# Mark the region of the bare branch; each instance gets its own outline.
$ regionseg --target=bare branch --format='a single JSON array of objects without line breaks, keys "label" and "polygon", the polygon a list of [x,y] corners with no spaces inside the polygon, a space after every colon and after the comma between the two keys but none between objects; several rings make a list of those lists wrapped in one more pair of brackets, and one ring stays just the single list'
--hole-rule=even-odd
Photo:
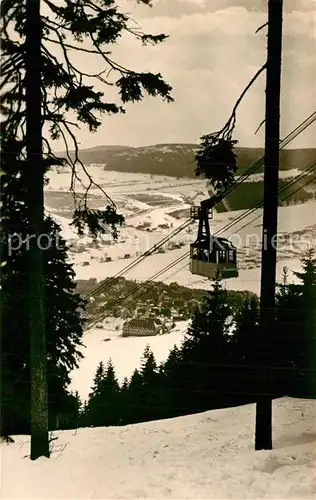
[{"label": "bare branch", "polygon": [[79,177],[78,176],[76,169],[76,160],[74,161],[72,160],[69,149],[67,137],[61,127],[62,123],[56,122],[55,121],[55,125],[58,129],[63,139],[64,145],[65,143],[66,152],[66,156],[65,160],[70,167],[72,172],[71,179],[71,184],[68,190],[72,193],[75,205],[76,207],[76,199],[81,197],[76,193],[75,188],[75,181],[78,180],[83,188],[85,189],[86,188]]},{"label": "bare branch", "polygon": [[266,120],[265,119],[263,120],[262,121],[259,125],[255,132],[255,136],[257,134],[261,127],[265,122]]},{"label": "bare branch", "polygon": [[[44,39],[50,43],[54,43],[60,46],[62,45],[64,57],[67,62],[67,66],[73,70],[74,74],[79,74],[88,78],[95,78],[102,82],[101,83],[105,84],[109,86],[115,85],[107,80],[102,76],[109,71],[109,69],[105,69],[96,74],[91,73],[87,73],[82,70],[79,70],[72,64],[66,51],[66,49],[77,50],[83,52],[87,52],[91,54],[92,53],[96,55],[100,55],[98,51],[90,51],[89,49],[85,49],[78,47],[73,46],[68,44],[63,41],[61,42],[59,33],[53,29],[53,30],[59,38],[59,41],[44,37]],[[44,46],[44,49],[47,55],[49,54],[51,58],[54,58],[58,64],[58,60],[48,52],[48,51]]]},{"label": "bare branch", "polygon": [[[99,53],[97,50],[89,49],[82,47],[78,47],[74,45],[67,43],[63,42],[63,46],[67,49],[75,50],[77,51],[86,53],[91,54],[99,55]],[[56,44],[59,46],[59,42],[56,40],[54,40],[44,36],[43,39],[45,41]]]},{"label": "bare branch", "polygon": [[94,186],[98,188],[104,195],[107,200],[113,208],[117,208],[113,200],[111,199],[100,185],[96,183],[88,172],[85,166],[82,162],[79,157],[79,150],[77,141],[74,135],[66,123],[63,124],[71,138],[72,138],[75,145],[75,150],[76,162],[79,163],[89,180],[89,186],[84,196],[85,203],[87,202],[87,198],[88,192],[92,186]]},{"label": "bare branch", "polygon": [[256,34],[265,27],[268,26],[268,22],[265,23],[258,28],[255,33]]},{"label": "bare branch", "polygon": [[230,139],[235,126],[236,118],[236,112],[242,100],[250,88],[254,83],[260,75],[266,68],[266,62],[256,73],[247,85],[237,100],[234,106],[231,114],[228,120],[224,126],[221,130],[211,135],[218,136],[222,136],[226,139]]}]

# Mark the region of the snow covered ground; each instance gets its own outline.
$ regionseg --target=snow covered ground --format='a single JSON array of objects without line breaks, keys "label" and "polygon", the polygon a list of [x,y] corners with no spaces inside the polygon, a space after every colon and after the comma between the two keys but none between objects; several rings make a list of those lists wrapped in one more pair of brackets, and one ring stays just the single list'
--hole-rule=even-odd
[{"label": "snow covered ground", "polygon": [[287,398],[282,398],[273,402],[273,451],[254,451],[254,429],[255,405],[249,405],[212,411],[178,418],[121,427],[83,429],[53,433],[58,439],[52,442],[51,459],[41,458],[33,462],[28,459],[30,448],[28,436],[17,436],[13,444],[1,444],[1,498],[30,500],[129,499],[136,500],[197,499],[276,499],[311,500],[315,498],[316,437],[315,433],[316,401]]}]

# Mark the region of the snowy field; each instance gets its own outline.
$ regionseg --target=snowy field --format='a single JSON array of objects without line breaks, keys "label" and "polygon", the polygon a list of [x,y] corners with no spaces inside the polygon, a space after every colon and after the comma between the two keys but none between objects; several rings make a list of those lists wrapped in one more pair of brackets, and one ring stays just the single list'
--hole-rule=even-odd
[{"label": "snowy field", "polygon": [[[111,359],[113,363],[117,377],[122,384],[124,377],[130,378],[136,368],[140,368],[141,358],[147,345],[149,345],[155,356],[157,363],[165,361],[174,345],[180,346],[184,338],[189,322],[178,322],[175,327],[169,334],[150,337],[122,337],[121,334],[123,321],[107,319],[103,324],[103,328],[93,328],[85,333],[83,341],[86,347],[82,351],[85,357],[80,363],[79,368],[74,370],[71,375],[72,380],[69,389],[78,392],[82,401],[87,400],[92,386],[97,365],[102,361],[106,364]],[[118,330],[114,329],[117,325]],[[112,321],[112,325],[108,323]]]},{"label": "snowy field", "polygon": [[[127,173],[107,172],[100,166],[91,166],[89,171],[96,181],[111,196],[126,219],[125,227],[121,229],[119,239],[115,242],[108,236],[104,236],[95,245],[89,236],[78,238],[73,229],[69,225],[71,213],[71,197],[68,192],[70,179],[68,173],[52,174],[46,192],[46,206],[63,228],[63,234],[71,246],[70,255],[78,279],[96,278],[100,281],[121,271],[147,250],[160,241],[188,219],[190,206],[209,196],[206,181]],[[228,237],[235,243],[239,250],[239,265],[240,277],[227,281],[227,288],[259,292],[262,219],[262,210],[257,210],[236,223],[237,218],[247,211],[227,212],[213,215],[212,227],[215,234]],[[175,281],[182,285],[198,288],[209,288],[209,281],[190,274],[188,266],[188,256],[189,244],[195,239],[197,228],[195,223],[164,244],[164,253],[149,256],[123,277],[143,281],[150,278],[159,271],[163,272],[155,279],[167,283]],[[284,265],[291,270],[296,271],[299,267],[298,259],[305,248],[316,245],[316,217],[315,200],[300,205],[280,207],[279,214],[278,269],[277,277],[280,281]],[[98,208],[104,204],[104,200],[97,189],[92,189],[91,206]],[[167,271],[163,270],[182,255],[183,259]],[[254,182],[262,178],[254,176]],[[291,176],[296,172],[288,171]]]},{"label": "snowy field", "polygon": [[218,410],[172,419],[119,427],[83,429],[55,432],[50,459],[41,458],[32,463],[28,458],[30,449],[28,436],[17,436],[13,444],[1,444],[1,499],[45,500],[114,499],[150,500],[245,499],[273,499],[311,500],[315,498],[316,436],[316,401],[287,398],[282,398],[273,402],[273,451],[254,451],[254,431],[255,405],[250,405]]}]

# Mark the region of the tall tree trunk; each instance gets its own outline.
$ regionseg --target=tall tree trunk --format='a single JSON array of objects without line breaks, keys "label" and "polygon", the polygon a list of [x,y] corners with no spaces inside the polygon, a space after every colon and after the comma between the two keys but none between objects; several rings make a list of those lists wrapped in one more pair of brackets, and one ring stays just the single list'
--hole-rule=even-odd
[{"label": "tall tree trunk", "polygon": [[44,283],[43,252],[40,245],[43,224],[44,210],[44,166],[42,150],[41,80],[42,76],[41,53],[42,29],[40,14],[40,0],[26,0],[26,73],[25,77],[26,91],[26,133],[27,167],[25,172],[24,179],[27,190],[29,225],[28,245],[29,283],[28,302],[29,314],[30,362],[31,394],[31,459],[34,460],[41,456],[49,457],[48,422],[47,375],[46,360],[45,293]]},{"label": "tall tree trunk", "polygon": [[[280,97],[281,75],[282,37],[282,26],[283,0],[268,0],[268,37],[266,81],[266,101],[264,179],[264,202],[262,252],[261,289],[260,314],[261,336],[259,359],[262,365],[269,366],[269,337],[274,333],[274,318],[276,275],[276,241],[278,218],[278,190],[279,168],[280,126]],[[272,449],[272,402],[270,376],[264,368],[262,372],[263,385],[256,404],[256,423],[255,450]]]}]

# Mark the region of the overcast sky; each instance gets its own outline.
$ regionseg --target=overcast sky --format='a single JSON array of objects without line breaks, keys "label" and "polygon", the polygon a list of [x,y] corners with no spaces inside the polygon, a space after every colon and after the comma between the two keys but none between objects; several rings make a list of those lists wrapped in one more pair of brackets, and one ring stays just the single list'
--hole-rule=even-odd
[{"label": "overcast sky", "polygon": [[[266,60],[266,28],[255,35],[256,29],[267,21],[267,0],[155,0],[152,8],[137,4],[135,0],[122,0],[122,10],[129,13],[142,27],[145,32],[165,33],[171,36],[162,45],[146,47],[128,37],[122,39],[119,46],[113,47],[113,58],[119,63],[140,71],[160,72],[173,89],[174,103],[167,104],[159,98],[145,98],[141,104],[129,104],[125,115],[115,116],[104,116],[102,125],[96,134],[91,134],[83,128],[75,133],[83,148],[104,144],[122,144],[134,146],[174,142],[198,142],[200,136],[220,129],[228,118],[236,99],[250,79]],[[316,0],[284,0],[285,7],[284,20],[281,125],[282,138],[316,109],[316,25]],[[237,117],[236,136],[241,146],[264,146],[264,128],[255,136],[256,128],[264,118],[265,74],[263,73],[245,98],[239,109]],[[291,147],[316,147],[316,127],[313,126],[292,143]],[[96,71],[101,69],[100,60],[93,60],[81,54],[74,59],[86,70]],[[100,88],[108,94],[109,88]],[[109,93],[109,101],[115,96]]]}]

